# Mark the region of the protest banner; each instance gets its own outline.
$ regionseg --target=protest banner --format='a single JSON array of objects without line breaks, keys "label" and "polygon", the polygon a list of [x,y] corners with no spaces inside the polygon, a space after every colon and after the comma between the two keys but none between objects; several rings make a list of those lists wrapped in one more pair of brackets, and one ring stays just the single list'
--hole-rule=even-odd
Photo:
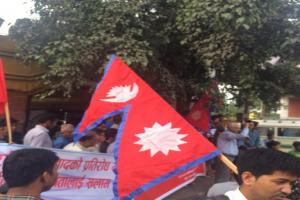
[{"label": "protest banner", "polygon": [[[113,170],[115,162],[113,156],[106,154],[84,152],[68,151],[54,149],[50,149],[53,151],[61,158],[57,163],[58,167],[58,173],[59,175],[56,183],[50,191],[42,193],[42,198],[46,200],[81,200],[85,199],[92,200],[96,200],[100,199],[105,200],[113,199],[113,181],[115,177]],[[4,180],[2,174],[2,165],[6,156],[12,151],[26,147],[22,145],[9,145],[4,143],[0,145],[0,185],[4,185]]]},{"label": "protest banner", "polygon": [[[49,191],[42,193],[43,200],[80,200],[84,199],[93,200],[109,200],[113,199],[113,181],[115,177],[113,170],[115,162],[112,154],[107,154],[85,152],[69,151],[56,149],[52,149],[60,158],[57,164],[58,166],[58,173],[59,175],[56,183]],[[205,174],[205,168],[203,164],[188,170],[187,170],[168,180],[139,195],[134,199],[139,200],[161,199],[169,195],[195,180],[196,176]],[[18,145],[9,145],[4,143],[0,143],[0,187],[5,182],[2,175],[2,165],[5,158],[12,151],[24,148],[28,148],[28,146]]]}]

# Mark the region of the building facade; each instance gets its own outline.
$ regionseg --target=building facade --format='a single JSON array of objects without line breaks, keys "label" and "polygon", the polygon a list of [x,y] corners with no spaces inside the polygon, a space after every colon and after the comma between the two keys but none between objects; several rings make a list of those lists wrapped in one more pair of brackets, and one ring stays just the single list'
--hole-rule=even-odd
[{"label": "building facade", "polygon": [[36,95],[48,89],[47,86],[42,83],[41,76],[45,73],[45,69],[35,64],[30,64],[26,65],[16,58],[17,47],[14,42],[10,40],[8,36],[0,36],[0,56],[3,60],[6,84],[7,86],[9,105],[11,116],[19,121],[21,125],[21,127],[24,131],[34,125],[36,117],[44,113],[52,113],[57,115],[58,119],[65,120],[76,125],[80,119],[84,111],[88,104],[91,94],[87,93],[88,89],[79,91],[73,98],[64,98],[59,95],[54,96],[44,99],[40,99],[36,98]]}]

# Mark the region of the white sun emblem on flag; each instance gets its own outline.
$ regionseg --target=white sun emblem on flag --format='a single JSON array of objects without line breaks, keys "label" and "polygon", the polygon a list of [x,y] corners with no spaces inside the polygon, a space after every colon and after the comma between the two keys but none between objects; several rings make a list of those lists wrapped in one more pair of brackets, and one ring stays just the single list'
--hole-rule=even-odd
[{"label": "white sun emblem on flag", "polygon": [[186,141],[180,140],[183,138],[187,136],[187,134],[177,134],[180,130],[180,128],[172,128],[172,124],[171,123],[167,123],[167,124],[163,126],[156,122],[153,126],[152,128],[144,128],[145,132],[143,133],[136,134],[136,136],[141,139],[133,144],[137,144],[142,145],[140,152],[150,150],[151,157],[153,157],[156,153],[161,152],[165,155],[167,156],[170,150],[176,151],[180,151],[179,146],[178,148],[179,145],[187,143]]}]

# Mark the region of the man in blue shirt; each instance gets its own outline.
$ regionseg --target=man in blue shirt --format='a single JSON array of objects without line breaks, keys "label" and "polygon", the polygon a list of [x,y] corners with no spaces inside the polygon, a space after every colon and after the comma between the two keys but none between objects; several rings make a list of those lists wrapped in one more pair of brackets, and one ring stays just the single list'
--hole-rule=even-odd
[{"label": "man in blue shirt", "polygon": [[250,148],[257,148],[261,147],[260,134],[257,129],[258,124],[259,123],[255,121],[251,121],[251,123],[249,125],[250,132],[249,133],[249,138],[247,142],[246,143],[247,147]]},{"label": "man in blue shirt", "polygon": [[73,142],[73,138],[74,126],[71,124],[62,124],[61,128],[61,132],[62,134],[54,141],[53,146],[55,148],[62,149],[67,145]]}]

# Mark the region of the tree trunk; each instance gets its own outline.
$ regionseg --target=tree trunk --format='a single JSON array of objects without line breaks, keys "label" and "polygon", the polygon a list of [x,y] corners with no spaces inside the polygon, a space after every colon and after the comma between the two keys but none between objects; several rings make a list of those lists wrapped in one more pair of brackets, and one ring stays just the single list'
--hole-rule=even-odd
[{"label": "tree trunk", "polygon": [[249,102],[246,100],[244,104],[244,110],[243,114],[244,116],[242,117],[247,118],[248,118],[249,114]]}]

